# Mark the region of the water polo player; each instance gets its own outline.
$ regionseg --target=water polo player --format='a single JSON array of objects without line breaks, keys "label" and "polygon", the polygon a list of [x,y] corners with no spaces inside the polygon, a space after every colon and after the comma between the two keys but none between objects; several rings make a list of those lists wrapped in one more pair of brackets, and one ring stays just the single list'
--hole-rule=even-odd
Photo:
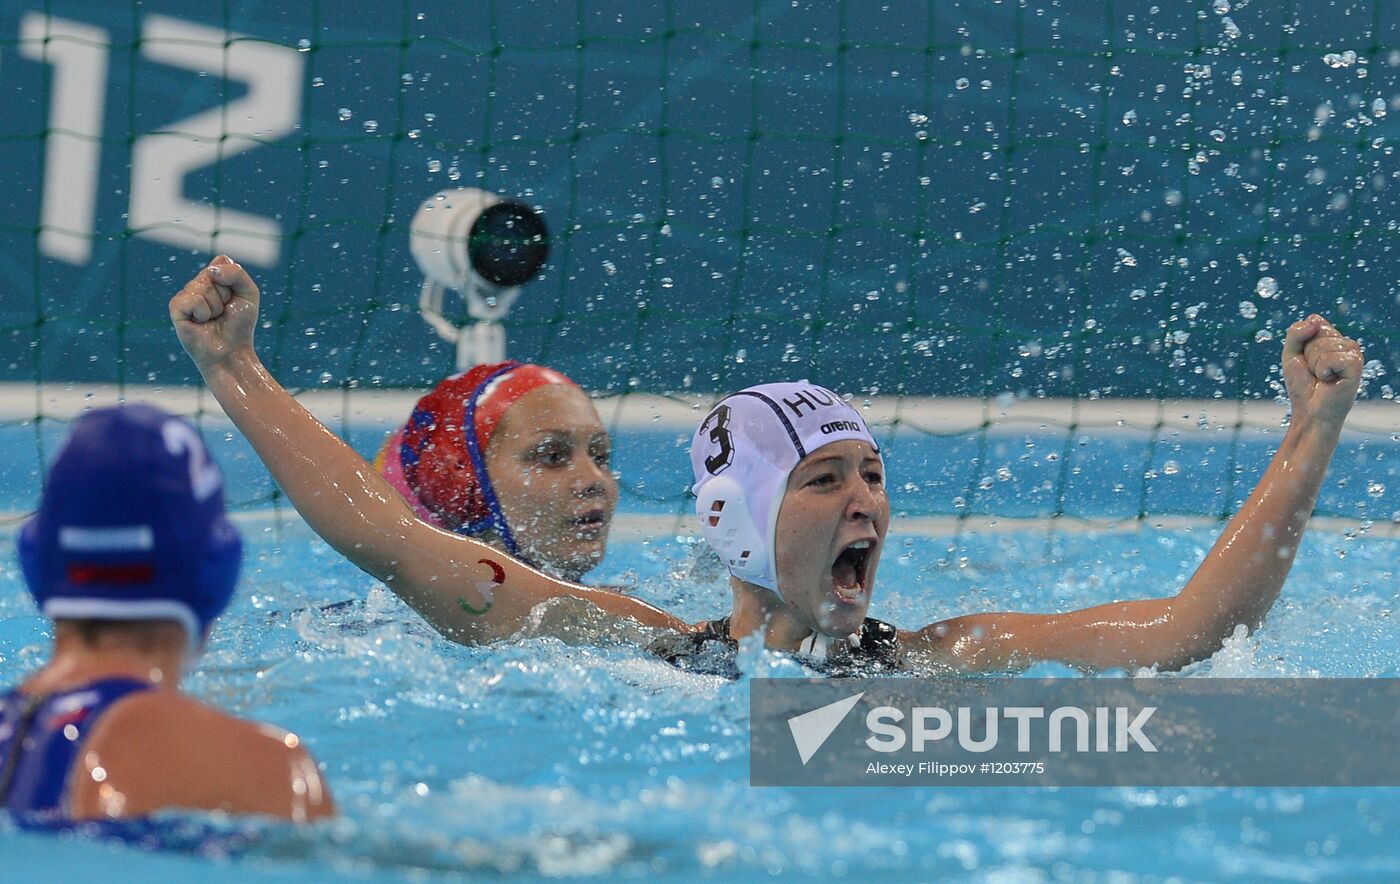
[{"label": "water polo player", "polygon": [[858,412],[831,391],[809,384],[768,384],[746,389],[719,402],[696,432],[690,452],[703,534],[730,569],[734,614],[656,648],[681,666],[698,658],[708,643],[726,644],[764,627],[767,645],[817,656],[818,662],[1000,670],[1049,659],[1090,668],[1148,666],[1179,667],[1214,654],[1239,623],[1255,628],[1273,604],[1288,573],[1359,385],[1362,363],[1360,348],[1317,315],[1292,325],[1284,346],[1283,370],[1292,406],[1292,424],[1261,480],[1183,590],[1174,597],[1114,603],[1061,614],[991,613],[958,617],[909,633],[866,616],[890,519],[881,451]]},{"label": "water polo player", "polygon": [[1291,563],[1359,385],[1360,348],[1316,315],[1291,327],[1285,342],[1283,369],[1294,411],[1289,431],[1262,479],[1183,591],[1170,598],[1117,603],[1061,614],[978,613],[907,632],[865,618],[890,517],[879,448],[858,413],[829,391],[807,385],[767,385],[723,399],[697,432],[692,453],[698,505],[706,537],[731,568],[733,616],[695,629],[654,607],[612,592],[567,584],[500,556],[474,540],[435,529],[419,519],[377,473],[294,401],[267,372],[252,349],[259,291],[243,269],[221,255],[172,298],[169,311],[178,334],[214,394],[314,530],[357,565],[381,579],[449,638],[473,643],[510,635],[525,625],[539,602],[566,596],[592,604],[602,634],[617,634],[622,619],[683,634],[658,650],[683,666],[712,643],[723,647],[760,628],[771,648],[808,654],[818,663],[864,659],[883,664],[998,669],[1047,658],[1087,667],[1180,666],[1213,653],[1237,624],[1255,625],[1273,604]]},{"label": "water polo player", "polygon": [[577,581],[601,561],[618,496],[618,483],[610,468],[610,439],[589,397],[565,375],[540,365],[507,362],[478,366],[443,380],[418,402],[407,422],[385,442],[374,464],[423,519],[441,528],[482,539],[524,562],[566,580]]},{"label": "water polo player", "polygon": [[51,661],[0,699],[0,805],[24,822],[45,824],[144,817],[164,807],[262,814],[304,820],[333,813],[333,805],[314,762],[292,734],[225,715],[179,692],[180,676],[195,662],[215,618],[225,609],[235,589],[242,552],[238,531],[225,516],[221,477],[193,426],[150,406],[132,405],[90,412],[78,420],[53,466],[37,512],[21,529],[18,549],[25,580],[43,614],[55,622]]},{"label": "water polo player", "polygon": [[[260,296],[256,284],[239,265],[220,255],[170,300],[170,315],[180,341],[195,362],[210,389],[313,530],[349,560],[384,583],[446,637],[469,644],[513,636],[524,628],[582,637],[619,634],[627,623],[686,632],[691,628],[678,618],[647,604],[612,591],[565,582],[529,566],[472,537],[439,528],[422,519],[384,477],[307,412],[273,378],[259,360],[252,344]],[[549,617],[535,611],[541,602],[552,601]]]}]

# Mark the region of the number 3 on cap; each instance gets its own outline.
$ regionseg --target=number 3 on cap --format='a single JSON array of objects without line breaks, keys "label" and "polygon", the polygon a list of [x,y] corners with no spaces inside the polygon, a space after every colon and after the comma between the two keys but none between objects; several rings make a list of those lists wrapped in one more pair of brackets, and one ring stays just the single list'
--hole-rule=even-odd
[{"label": "number 3 on cap", "polygon": [[731,465],[734,451],[732,434],[727,428],[731,412],[729,406],[720,404],[705,422],[714,421],[714,426],[710,428],[709,437],[710,441],[718,446],[718,450],[706,458],[705,466],[712,475],[718,475]]}]

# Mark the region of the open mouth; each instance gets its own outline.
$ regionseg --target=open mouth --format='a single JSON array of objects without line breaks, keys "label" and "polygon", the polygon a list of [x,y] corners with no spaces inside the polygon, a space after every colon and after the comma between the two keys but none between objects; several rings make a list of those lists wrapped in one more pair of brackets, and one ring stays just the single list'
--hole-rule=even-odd
[{"label": "open mouth", "polygon": [[605,510],[598,508],[579,515],[571,519],[571,523],[580,539],[593,539],[606,530],[609,520]]},{"label": "open mouth", "polygon": [[858,540],[848,545],[837,557],[831,568],[835,594],[841,601],[853,603],[859,601],[868,587],[869,581],[869,566],[871,562],[875,544],[870,540]]}]

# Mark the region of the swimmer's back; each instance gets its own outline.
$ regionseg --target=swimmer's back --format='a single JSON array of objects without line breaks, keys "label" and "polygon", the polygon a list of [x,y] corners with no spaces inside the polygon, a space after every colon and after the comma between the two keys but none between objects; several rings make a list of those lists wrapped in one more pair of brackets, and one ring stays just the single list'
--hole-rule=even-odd
[{"label": "swimmer's back", "polygon": [[73,820],[143,817],[163,808],[224,811],[230,813],[275,815],[299,821],[333,814],[335,809],[316,766],[295,736],[275,728],[234,718],[172,690],[148,690],[128,696],[106,712],[86,740],[69,776],[69,810]]}]

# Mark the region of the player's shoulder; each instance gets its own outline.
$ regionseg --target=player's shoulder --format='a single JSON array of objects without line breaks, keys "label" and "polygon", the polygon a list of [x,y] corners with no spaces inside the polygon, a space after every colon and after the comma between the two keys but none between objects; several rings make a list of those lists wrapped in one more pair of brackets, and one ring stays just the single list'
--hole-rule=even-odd
[{"label": "player's shoulder", "polygon": [[110,774],[177,779],[192,777],[208,780],[236,780],[241,772],[262,771],[271,776],[299,763],[305,754],[296,738],[282,730],[230,715],[174,690],[152,690],[130,696],[117,703],[105,714],[85,742],[85,756],[99,759]]},{"label": "player's shoulder", "polygon": [[86,740],[70,793],[74,814],[80,818],[109,814],[102,786],[109,786],[108,792],[124,795],[124,815],[143,815],[165,806],[292,816],[304,799],[291,793],[293,782],[313,782],[318,796],[322,791],[316,766],[296,736],[281,729],[235,717],[173,690],[152,690],[125,698],[106,713]]},{"label": "player's shoulder", "polygon": [[167,737],[186,743],[196,743],[202,738],[228,737],[234,740],[265,741],[268,735],[256,724],[216,709],[178,691],[142,691],[129,696],[113,706],[92,736],[92,740],[98,740],[104,730],[118,731],[139,727],[150,741]]}]

